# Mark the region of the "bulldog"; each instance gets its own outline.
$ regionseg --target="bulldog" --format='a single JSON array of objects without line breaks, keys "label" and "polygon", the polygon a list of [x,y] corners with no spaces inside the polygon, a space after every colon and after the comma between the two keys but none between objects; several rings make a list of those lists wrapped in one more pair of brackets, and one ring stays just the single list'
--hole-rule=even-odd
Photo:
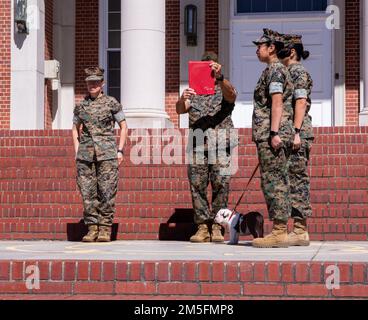
[{"label": "bulldog", "polygon": [[230,232],[230,238],[229,245],[234,245],[238,244],[240,234],[246,236],[251,235],[255,238],[262,238],[264,233],[264,221],[263,217],[260,213],[256,212],[251,212],[245,215],[226,209],[221,209],[217,214],[215,218],[215,223],[219,224],[223,227]]}]

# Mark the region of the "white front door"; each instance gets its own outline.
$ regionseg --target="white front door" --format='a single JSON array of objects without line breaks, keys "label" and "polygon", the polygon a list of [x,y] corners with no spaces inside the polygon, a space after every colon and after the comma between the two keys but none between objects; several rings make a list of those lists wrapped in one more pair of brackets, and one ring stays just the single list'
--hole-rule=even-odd
[{"label": "white front door", "polygon": [[267,65],[260,63],[256,55],[256,46],[251,42],[261,36],[263,28],[269,28],[284,33],[303,34],[303,42],[306,50],[310,51],[311,55],[303,63],[311,74],[314,84],[312,95],[312,103],[311,114],[314,126],[333,126],[332,111],[332,81],[332,32],[326,28],[324,18],[312,16],[297,19],[293,18],[288,19],[286,15],[281,18],[276,19],[266,18],[261,20],[241,18],[232,20],[231,31],[231,79],[239,93],[236,106],[233,115],[234,124],[238,128],[251,127],[252,123],[253,103],[253,95],[256,84],[263,70]]}]

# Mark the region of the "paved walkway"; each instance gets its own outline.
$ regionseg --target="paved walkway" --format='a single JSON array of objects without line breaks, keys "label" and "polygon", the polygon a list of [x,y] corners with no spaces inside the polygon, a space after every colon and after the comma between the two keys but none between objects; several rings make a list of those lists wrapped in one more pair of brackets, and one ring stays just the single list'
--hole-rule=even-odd
[{"label": "paved walkway", "polygon": [[238,246],[231,246],[224,244],[193,244],[185,242],[141,241],[120,241],[104,244],[95,243],[91,244],[53,241],[0,241],[0,260],[112,260],[145,261],[217,261],[296,261],[341,262],[368,262],[368,242],[313,242],[310,247],[292,247],[284,249],[258,249],[251,247],[250,243],[241,242]]}]

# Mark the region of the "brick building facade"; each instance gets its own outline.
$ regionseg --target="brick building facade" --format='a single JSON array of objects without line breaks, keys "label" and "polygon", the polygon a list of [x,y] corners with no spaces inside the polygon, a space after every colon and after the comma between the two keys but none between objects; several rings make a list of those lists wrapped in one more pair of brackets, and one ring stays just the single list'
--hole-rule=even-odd
[{"label": "brick building facade", "polygon": [[[30,29],[30,34],[23,39],[24,43],[33,41],[35,46],[43,45],[42,54],[45,60],[57,60],[61,63],[59,92],[51,89],[51,80],[43,80],[43,103],[38,99],[25,108],[21,95],[17,91],[20,86],[18,78],[12,77],[19,71],[18,67],[26,69],[20,61],[26,55],[42,53],[34,49],[24,49],[18,45],[16,55],[12,46],[12,35],[16,34],[13,21],[13,9],[8,0],[0,0],[1,32],[1,52],[0,129],[66,129],[72,110],[72,104],[81,100],[85,94],[84,67],[105,62],[104,66],[108,69],[105,52],[101,44],[107,41],[110,32],[109,7],[104,11],[101,7],[103,2],[98,0],[66,0],[63,5],[52,0],[34,0],[27,2],[40,10],[37,17],[41,22],[37,31]],[[185,37],[183,33],[183,7],[190,2],[183,0],[165,0],[163,6],[165,13],[164,19],[165,27],[165,66],[161,73],[165,75],[163,107],[169,121],[176,127],[185,127],[185,122],[176,115],[175,104],[181,90],[186,85],[185,64],[189,59],[198,58],[203,50],[212,50],[217,51],[225,64],[226,75],[234,82],[234,69],[243,68],[232,59],[238,54],[232,43],[238,40],[232,36],[234,26],[244,15],[234,12],[241,1],[227,0],[203,0],[191,1],[198,6],[199,23],[198,48],[185,48]],[[327,80],[332,82],[332,97],[329,102],[332,110],[331,121],[317,123],[317,126],[352,125],[366,124],[363,116],[365,103],[363,58],[361,45],[365,35],[365,5],[359,0],[333,1],[341,10],[341,30],[332,32],[343,32],[342,38],[334,37],[334,44],[343,38],[344,46],[339,45],[340,53],[332,47],[332,64],[346,65],[339,75],[336,68]],[[42,59],[36,57],[32,82],[40,82],[44,68]],[[26,110],[40,117],[26,126],[16,119]],[[73,16],[74,22],[63,23],[67,16]],[[63,39],[68,39],[72,43],[63,48]],[[343,58],[338,64],[335,59],[339,54]],[[340,93],[336,94],[337,87],[344,87]],[[334,78],[340,76],[340,82],[333,82]],[[66,81],[62,80],[66,76],[74,79]],[[68,87],[68,91],[64,93],[64,87]],[[123,5],[130,1],[122,0]],[[239,127],[249,126],[240,123]],[[224,33],[226,39],[220,39]],[[34,95],[34,90],[27,94]],[[109,0],[116,3],[121,1]],[[41,85],[35,84],[36,89]],[[239,81],[235,85],[242,85]]]}]

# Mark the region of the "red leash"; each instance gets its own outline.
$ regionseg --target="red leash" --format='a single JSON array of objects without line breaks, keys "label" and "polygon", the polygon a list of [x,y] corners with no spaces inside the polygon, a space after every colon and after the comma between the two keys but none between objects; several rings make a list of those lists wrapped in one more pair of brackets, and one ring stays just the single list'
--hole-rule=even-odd
[{"label": "red leash", "polygon": [[247,190],[250,184],[255,176],[256,173],[260,165],[259,163],[258,163],[251,176],[248,182],[244,191],[238,201],[235,207],[232,212],[232,214],[230,218],[231,220],[231,218],[236,212],[237,207],[239,206],[245,194],[248,190]]}]

